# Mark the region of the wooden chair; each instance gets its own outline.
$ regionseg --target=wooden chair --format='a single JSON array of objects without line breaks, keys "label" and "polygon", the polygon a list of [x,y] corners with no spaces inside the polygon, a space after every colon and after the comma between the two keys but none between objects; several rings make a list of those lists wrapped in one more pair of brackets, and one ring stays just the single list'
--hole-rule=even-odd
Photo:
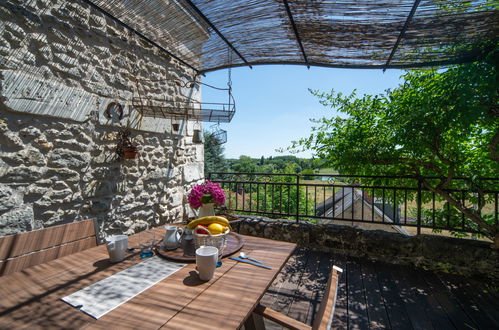
[{"label": "wooden chair", "polygon": [[20,271],[26,268],[43,263],[93,247],[97,245],[97,241],[95,225],[95,221],[91,219],[76,222],[68,224],[51,227],[38,230],[0,237],[0,276],[9,274]]},{"label": "wooden chair", "polygon": [[343,270],[337,266],[333,266],[328,281],[324,297],[320,304],[318,312],[317,312],[313,326],[310,326],[262,305],[258,305],[253,312],[276,323],[286,328],[294,330],[323,330],[330,329],[331,327],[336,301],[339,275]]}]

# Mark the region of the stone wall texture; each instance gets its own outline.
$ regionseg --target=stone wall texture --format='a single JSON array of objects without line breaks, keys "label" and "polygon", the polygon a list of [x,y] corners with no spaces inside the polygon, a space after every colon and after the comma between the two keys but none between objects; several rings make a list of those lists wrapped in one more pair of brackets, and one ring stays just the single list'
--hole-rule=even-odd
[{"label": "stone wall texture", "polygon": [[[133,233],[154,225],[182,220],[192,214],[185,197],[187,191],[204,177],[203,168],[204,146],[192,142],[193,129],[198,123],[186,119],[142,118],[132,98],[156,98],[172,100],[200,99],[200,92],[197,85],[186,88],[184,82],[194,80],[194,72],[145,42],[123,27],[91,8],[82,1],[50,0],[22,1],[9,0],[0,2],[0,236],[91,218],[98,219],[101,237],[116,232]],[[139,159],[123,160],[116,155],[117,133],[121,127],[132,130],[132,137],[140,152]],[[121,119],[115,111],[108,117],[103,114],[110,102],[118,102],[124,106],[124,115]],[[172,123],[178,124],[180,128],[173,131]]]},{"label": "stone wall texture", "polygon": [[479,276],[499,280],[499,251],[491,248],[491,244],[486,242],[445,237],[429,235],[409,236],[378,230],[364,230],[348,226],[332,225],[317,225],[304,222],[298,223],[287,220],[271,220],[266,217],[246,216],[239,216],[239,220],[233,225],[234,230],[242,234],[291,242],[317,250],[332,252],[350,256],[359,257],[395,264],[411,265],[435,271],[442,271],[471,276]]}]

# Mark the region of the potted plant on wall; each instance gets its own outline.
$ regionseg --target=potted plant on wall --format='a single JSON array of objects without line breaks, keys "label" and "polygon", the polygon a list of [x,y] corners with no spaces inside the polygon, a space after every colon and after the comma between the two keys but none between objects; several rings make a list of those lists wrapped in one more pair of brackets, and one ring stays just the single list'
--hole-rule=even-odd
[{"label": "potted plant on wall", "polygon": [[121,158],[128,159],[136,159],[139,155],[138,148],[134,145],[130,136],[131,132],[127,129],[123,129],[118,132],[118,140],[117,145],[116,152]]}]

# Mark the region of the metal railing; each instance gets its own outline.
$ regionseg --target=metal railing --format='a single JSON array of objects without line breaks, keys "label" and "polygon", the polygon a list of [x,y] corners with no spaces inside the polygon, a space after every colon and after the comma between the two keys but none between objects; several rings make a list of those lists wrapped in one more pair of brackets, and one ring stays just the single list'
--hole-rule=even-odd
[{"label": "metal railing", "polygon": [[[438,195],[423,186],[423,179],[429,181],[440,179],[436,177],[341,175],[309,174],[250,173],[222,172],[208,173],[208,179],[219,184],[226,191],[227,197],[226,207],[229,211],[250,214],[263,215],[273,218],[291,218],[297,221],[308,221],[324,223],[339,221],[416,227],[418,235],[423,227],[434,230],[448,230],[459,236],[459,233],[483,233],[477,224],[469,220],[453,206]],[[491,224],[498,224],[498,210],[499,178],[480,178],[480,189],[469,190],[469,181],[465,178],[454,178],[454,184],[444,191],[469,208],[476,209],[481,208],[481,217]]]}]

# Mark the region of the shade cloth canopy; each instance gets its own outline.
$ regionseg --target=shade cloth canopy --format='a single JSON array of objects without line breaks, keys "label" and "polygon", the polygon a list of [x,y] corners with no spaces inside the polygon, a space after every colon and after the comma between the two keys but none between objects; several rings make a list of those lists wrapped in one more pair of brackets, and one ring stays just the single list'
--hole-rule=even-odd
[{"label": "shade cloth canopy", "polygon": [[483,0],[474,1],[402,0],[242,0],[84,0],[131,29],[143,38],[200,73],[235,66],[266,64],[296,64],[350,68],[406,68],[459,63],[474,60],[479,54],[477,42],[487,40],[494,42],[498,40],[499,5],[497,1]]}]

